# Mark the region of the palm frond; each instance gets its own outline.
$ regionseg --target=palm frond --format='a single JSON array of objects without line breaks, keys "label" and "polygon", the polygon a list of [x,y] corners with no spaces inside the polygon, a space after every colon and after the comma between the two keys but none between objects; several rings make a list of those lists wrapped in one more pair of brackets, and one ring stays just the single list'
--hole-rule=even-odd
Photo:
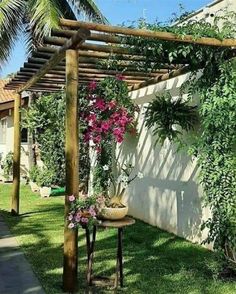
[{"label": "palm frond", "polygon": [[[37,7],[39,0],[30,0],[28,3],[28,11],[27,16],[24,20],[25,28],[24,33],[25,31],[26,49],[29,55],[41,42],[43,37],[49,34],[52,28],[57,27],[58,21],[60,16],[70,19],[76,20],[76,16],[68,2],[65,0],[43,0],[48,3],[44,10],[40,8],[42,7]],[[53,9],[56,8],[56,10]]]},{"label": "palm frond", "polygon": [[76,17],[76,13],[75,13],[67,0],[57,0],[58,4],[58,6],[64,18],[71,19],[71,20],[75,20],[77,19]]},{"label": "palm frond", "polygon": [[68,1],[73,7],[76,11],[77,15],[82,15],[80,14],[85,13],[87,17],[91,20],[101,23],[109,23],[107,19],[102,13],[98,7],[95,3],[94,0],[68,0]]},{"label": "palm frond", "polygon": [[41,41],[43,37],[49,35],[51,31],[51,29],[59,27],[58,26],[58,21],[59,19],[62,15],[59,8],[58,3],[56,0],[32,0],[28,2],[28,10],[30,21],[29,26],[31,31],[34,38],[34,39],[37,38],[39,42]]},{"label": "palm frond", "polygon": [[0,45],[1,43],[0,50],[0,61],[2,62],[6,61],[10,54],[11,50],[13,47],[19,31],[22,27],[22,18],[24,14],[25,10],[25,1],[23,0],[3,0],[0,4]]}]

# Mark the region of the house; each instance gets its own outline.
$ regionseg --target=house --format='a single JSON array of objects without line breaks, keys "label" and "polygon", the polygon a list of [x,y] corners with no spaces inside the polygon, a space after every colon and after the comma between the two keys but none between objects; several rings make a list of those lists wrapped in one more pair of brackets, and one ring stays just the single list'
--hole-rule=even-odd
[{"label": "house", "polygon": [[[15,96],[14,91],[9,90],[5,90],[4,87],[8,80],[0,80],[0,160],[4,160],[4,159],[9,152],[13,151],[13,144],[14,144],[13,140],[14,136],[13,137],[14,127],[13,121],[14,109],[14,100]],[[29,149],[28,138],[28,134],[27,129],[22,129],[21,138],[21,171],[23,175],[27,172],[29,165],[29,160],[28,153]],[[28,103],[28,98],[25,94],[22,99],[22,107],[27,107]],[[3,172],[0,168],[0,174]]]}]

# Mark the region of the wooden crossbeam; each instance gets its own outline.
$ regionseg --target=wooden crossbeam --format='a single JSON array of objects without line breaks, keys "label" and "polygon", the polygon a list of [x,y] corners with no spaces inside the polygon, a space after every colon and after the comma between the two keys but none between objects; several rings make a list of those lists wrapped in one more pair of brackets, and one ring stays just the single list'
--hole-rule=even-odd
[{"label": "wooden crossbeam", "polygon": [[[99,52],[94,53],[92,52],[85,52],[81,50],[78,52],[80,53],[80,57],[79,62],[82,63],[99,64],[100,67],[102,65],[100,64],[99,63],[99,59],[106,59],[110,57],[111,57],[111,55],[103,52],[103,53],[98,54]],[[143,57],[137,56],[136,57],[132,56],[133,57],[123,55],[119,55],[118,57],[117,55],[118,65],[120,67],[129,67],[127,66],[135,67],[135,63],[137,62],[137,64],[145,60]],[[40,55],[41,53],[44,54],[52,54],[54,53],[56,49],[55,48],[47,47],[40,47],[35,54],[33,52],[33,56],[46,58],[45,57],[48,55]],[[174,69],[178,66],[174,65],[171,65],[166,63],[164,63],[160,65],[162,69]],[[154,66],[155,62],[153,62]],[[132,62],[129,61],[132,60]],[[136,69],[137,71],[137,66]]]},{"label": "wooden crossbeam", "polygon": [[21,92],[25,90],[36,83],[41,78],[51,69],[57,65],[65,56],[66,49],[67,50],[71,48],[73,49],[75,48],[80,44],[90,35],[90,31],[86,29],[79,29],[76,34],[72,36],[72,38],[65,42],[65,44],[57,51],[56,52],[42,68],[40,68],[38,72],[26,83],[23,86],[19,87],[18,92]]},{"label": "wooden crossbeam", "polygon": [[156,84],[161,82],[187,73],[190,72],[191,68],[189,66],[185,66],[177,70],[172,71],[169,73],[165,73],[167,74],[160,75],[154,78],[152,78],[137,84],[129,88],[130,91],[132,91],[140,89],[144,87],[146,87],[150,85]]},{"label": "wooden crossbeam", "polygon": [[219,40],[215,38],[210,38],[206,37],[196,38],[191,35],[179,36],[173,33],[158,31],[153,31],[141,29],[132,29],[123,27],[106,25],[102,24],[84,22],[65,19],[60,19],[59,24],[63,27],[67,27],[71,29],[85,28],[91,30],[99,32],[103,32],[113,34],[117,34],[147,38],[157,39],[161,40],[188,43],[203,45],[211,46],[228,47],[236,47],[236,39],[229,39]]}]

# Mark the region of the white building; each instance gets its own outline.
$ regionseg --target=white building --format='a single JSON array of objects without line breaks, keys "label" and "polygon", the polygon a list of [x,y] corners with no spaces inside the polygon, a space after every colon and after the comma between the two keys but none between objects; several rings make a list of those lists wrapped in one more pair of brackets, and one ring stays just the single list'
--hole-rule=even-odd
[{"label": "white building", "polygon": [[[0,159],[4,159],[9,152],[13,151],[13,147],[14,129],[13,117],[14,113],[14,91],[6,90],[5,91],[4,87],[7,81],[3,80],[0,80]],[[29,162],[28,151],[29,149],[28,144],[28,140],[27,129],[22,129],[21,140],[21,175],[26,174],[29,166]],[[28,103],[28,97],[22,98],[22,107],[26,107]],[[0,175],[2,172],[1,167],[0,169]]]}]

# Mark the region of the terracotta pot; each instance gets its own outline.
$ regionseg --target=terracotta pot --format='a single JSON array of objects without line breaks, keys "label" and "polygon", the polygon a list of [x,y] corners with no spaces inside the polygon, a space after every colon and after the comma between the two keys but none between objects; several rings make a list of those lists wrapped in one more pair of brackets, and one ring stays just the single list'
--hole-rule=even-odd
[{"label": "terracotta pot", "polygon": [[39,190],[39,189],[38,185],[34,182],[31,181],[29,182],[32,192],[38,192]]},{"label": "terracotta pot", "polygon": [[49,197],[51,193],[51,187],[40,187],[40,193],[41,197]]},{"label": "terracotta pot", "polygon": [[128,211],[128,206],[124,206],[126,207],[119,207],[115,208],[111,207],[106,207],[102,208],[100,212],[99,213],[98,217],[102,219],[113,220],[119,220],[123,218],[127,215]]}]

